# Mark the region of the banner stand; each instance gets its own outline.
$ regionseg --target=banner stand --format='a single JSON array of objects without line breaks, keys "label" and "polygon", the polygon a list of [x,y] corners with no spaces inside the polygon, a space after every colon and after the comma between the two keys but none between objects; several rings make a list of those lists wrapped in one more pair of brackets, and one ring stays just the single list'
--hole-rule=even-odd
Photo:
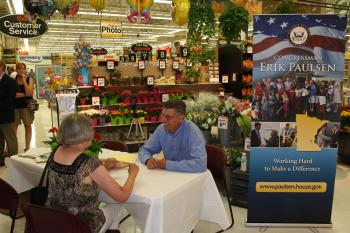
[{"label": "banner stand", "polygon": [[332,224],[316,224],[298,223],[260,223],[250,223],[246,222],[246,226],[249,227],[287,227],[304,228],[332,228]]}]

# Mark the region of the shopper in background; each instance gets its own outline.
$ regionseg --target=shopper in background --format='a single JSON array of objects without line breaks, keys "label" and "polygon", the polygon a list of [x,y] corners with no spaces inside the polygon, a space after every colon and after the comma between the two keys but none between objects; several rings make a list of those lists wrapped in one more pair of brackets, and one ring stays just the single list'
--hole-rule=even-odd
[{"label": "shopper in background", "polygon": [[131,193],[139,170],[137,164],[130,164],[128,178],[123,186],[119,185],[109,174],[107,170],[121,167],[118,161],[111,159],[104,161],[104,164],[96,158],[85,155],[84,151],[91,146],[94,133],[90,118],[82,114],[75,113],[69,115],[64,118],[59,128],[57,135],[57,141],[61,146],[55,151],[51,160],[49,162],[48,171],[49,191],[46,206],[53,208],[62,209],[80,217],[88,224],[92,233],[115,232],[119,232],[117,229],[122,216],[121,204],[108,204],[100,205],[98,198],[101,189],[110,196],[117,202],[126,202]]},{"label": "shopper in background", "polygon": [[32,130],[31,126],[34,120],[34,111],[30,111],[28,107],[28,100],[33,99],[34,85],[33,79],[26,75],[26,65],[23,63],[17,63],[16,66],[17,75],[16,77],[17,87],[15,105],[16,110],[15,113],[15,128],[17,132],[18,125],[23,122],[25,130],[25,147],[24,151],[29,151],[32,134]]},{"label": "shopper in background", "polygon": [[16,82],[12,79],[5,73],[6,65],[4,61],[0,60],[0,166],[4,166],[4,150],[5,140],[8,148],[8,155],[13,155],[18,153],[18,147],[16,133],[14,129],[15,113],[15,104],[16,86]]},{"label": "shopper in background", "polygon": [[[192,172],[204,172],[207,168],[207,156],[205,148],[205,141],[199,128],[193,123],[191,121],[185,120],[186,106],[184,102],[180,100],[170,100],[165,103],[161,114],[162,124],[158,126],[151,138],[148,141],[139,151],[139,160],[143,163],[150,169],[163,169],[175,171]],[[151,156],[158,153],[163,150],[164,158],[157,160]]]}]

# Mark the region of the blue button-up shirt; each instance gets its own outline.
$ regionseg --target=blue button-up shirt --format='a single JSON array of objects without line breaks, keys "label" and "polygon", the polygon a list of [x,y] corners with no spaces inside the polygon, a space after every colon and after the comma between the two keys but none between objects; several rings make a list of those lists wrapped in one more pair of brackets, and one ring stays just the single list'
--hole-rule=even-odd
[{"label": "blue button-up shirt", "polygon": [[204,172],[207,168],[207,154],[205,148],[205,142],[201,132],[195,124],[188,120],[184,120],[179,128],[173,133],[166,131],[163,124],[159,125],[152,136],[144,146],[139,151],[139,160],[144,164],[148,159],[152,158],[152,155],[163,151],[166,162],[166,170],[189,172]]}]

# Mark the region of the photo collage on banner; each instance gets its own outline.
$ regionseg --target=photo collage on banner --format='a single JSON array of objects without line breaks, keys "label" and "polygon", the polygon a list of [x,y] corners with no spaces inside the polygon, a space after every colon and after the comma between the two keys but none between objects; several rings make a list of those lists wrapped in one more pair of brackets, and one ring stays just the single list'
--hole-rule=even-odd
[{"label": "photo collage on banner", "polygon": [[254,15],[253,56],[253,85],[252,120],[248,207],[247,225],[256,226],[270,224],[319,224],[325,226],[331,226],[331,217],[337,152],[337,137],[339,137],[339,124],[342,101],[342,83],[344,72],[344,55],[346,43],[345,37],[347,18],[343,15],[320,15],[313,14],[309,15]]}]

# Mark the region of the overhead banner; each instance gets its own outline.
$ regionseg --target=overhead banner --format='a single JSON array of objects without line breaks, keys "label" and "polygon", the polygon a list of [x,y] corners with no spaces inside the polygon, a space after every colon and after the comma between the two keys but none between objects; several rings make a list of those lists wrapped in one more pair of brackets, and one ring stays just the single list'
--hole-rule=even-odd
[{"label": "overhead banner", "polygon": [[346,49],[346,28],[347,18],[343,15],[258,15],[254,15],[253,56],[253,84],[254,92],[252,104],[252,120],[248,207],[247,226],[290,225],[331,226],[331,218],[339,132],[339,123],[342,99],[342,83],[344,71],[344,53]]},{"label": "overhead banner", "polygon": [[122,37],[123,35],[122,27],[122,23],[117,21],[111,21],[101,20],[100,29],[100,33],[102,38],[115,37]]}]

